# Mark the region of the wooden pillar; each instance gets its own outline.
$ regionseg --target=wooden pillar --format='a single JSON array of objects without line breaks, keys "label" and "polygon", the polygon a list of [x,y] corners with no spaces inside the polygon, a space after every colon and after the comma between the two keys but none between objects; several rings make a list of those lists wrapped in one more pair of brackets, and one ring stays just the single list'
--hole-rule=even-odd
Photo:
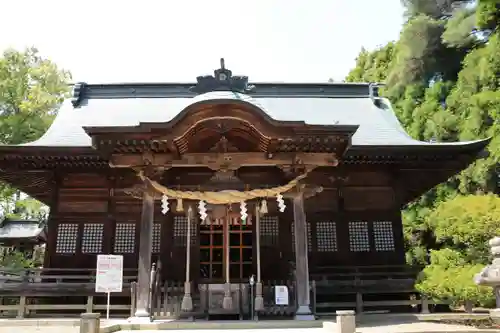
[{"label": "wooden pillar", "polygon": [[138,273],[137,294],[137,305],[135,315],[135,317],[144,318],[150,318],[149,292],[150,284],[151,257],[152,253],[152,237],[154,214],[154,199],[152,194],[146,188],[143,194],[142,212],[140,228],[139,245]]},{"label": "wooden pillar", "polygon": [[48,219],[47,234],[47,239],[44,257],[43,260],[43,267],[48,268],[53,267],[52,262],[51,262],[56,253],[56,247],[58,232],[58,225],[59,195],[59,191],[61,184],[60,174],[55,171],[53,173],[53,180],[51,186],[53,190],[52,197]]},{"label": "wooden pillar", "polygon": [[304,197],[302,192],[298,192],[293,198],[294,227],[295,247],[296,273],[296,287],[297,303],[298,307],[295,316],[295,320],[313,320],[315,319],[311,311],[310,306],[309,279],[308,261],[307,232],[306,217],[304,209]]}]

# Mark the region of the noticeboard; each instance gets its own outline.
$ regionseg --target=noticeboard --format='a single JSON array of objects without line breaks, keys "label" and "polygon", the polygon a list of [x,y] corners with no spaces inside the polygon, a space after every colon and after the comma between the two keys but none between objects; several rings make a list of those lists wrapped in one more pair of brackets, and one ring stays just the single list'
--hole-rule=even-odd
[{"label": "noticeboard", "polygon": [[96,275],[95,292],[106,293],[122,292],[123,284],[123,256],[119,255],[98,255],[97,259]]}]

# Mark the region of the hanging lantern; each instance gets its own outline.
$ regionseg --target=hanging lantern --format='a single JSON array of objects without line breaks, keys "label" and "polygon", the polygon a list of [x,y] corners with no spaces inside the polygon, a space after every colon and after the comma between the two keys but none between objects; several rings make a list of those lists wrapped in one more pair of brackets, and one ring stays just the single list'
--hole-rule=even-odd
[{"label": "hanging lantern", "polygon": [[276,198],[279,209],[280,212],[284,212],[286,207],[285,202],[284,204],[283,196],[280,194],[278,194]]},{"label": "hanging lantern", "polygon": [[242,201],[240,204],[240,215],[241,219],[243,222],[244,225],[248,216],[247,211],[247,209],[245,201]]},{"label": "hanging lantern", "polygon": [[198,207],[200,218],[204,222],[207,217],[206,203],[202,200],[200,200],[199,203]]},{"label": "hanging lantern", "polygon": [[177,198],[176,209],[177,212],[183,212],[184,210],[183,206],[183,202],[182,198]]},{"label": "hanging lantern", "polygon": [[165,216],[169,210],[169,204],[168,200],[169,198],[165,194],[162,196],[161,203],[162,212]]},{"label": "hanging lantern", "polygon": [[260,214],[263,215],[268,213],[267,201],[264,198],[261,202],[260,210]]}]

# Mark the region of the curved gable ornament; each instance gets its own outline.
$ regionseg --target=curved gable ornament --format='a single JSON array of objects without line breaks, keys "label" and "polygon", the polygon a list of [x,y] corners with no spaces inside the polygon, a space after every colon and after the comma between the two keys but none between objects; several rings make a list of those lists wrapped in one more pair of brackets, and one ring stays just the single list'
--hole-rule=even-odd
[{"label": "curved gable ornament", "polygon": [[[255,127],[252,122],[241,118],[228,116],[218,116],[214,117],[208,117],[200,120],[184,131],[180,136],[174,138],[174,142],[180,147],[179,152],[184,153],[188,151],[187,147],[191,147],[191,143],[199,141],[204,142],[211,139],[205,135],[208,130],[216,139],[217,143],[213,146],[218,152],[240,151],[240,145],[234,145],[234,140],[238,138],[246,143],[245,145],[250,145],[249,151],[266,151],[267,147],[270,143],[271,137],[262,132],[259,128]],[[210,147],[206,147],[208,150]]]},{"label": "curved gable ornament", "polygon": [[214,75],[200,76],[197,77],[197,84],[189,89],[190,91],[201,94],[213,91],[230,91],[244,93],[249,93],[255,90],[255,86],[248,84],[248,76],[232,76],[232,71],[225,68],[225,62],[223,57],[220,60],[221,67],[214,71]]},{"label": "curved gable ornament", "polygon": [[[250,100],[244,100],[237,96],[228,96],[224,97],[217,97],[213,99],[206,99],[194,102],[183,109],[172,119],[166,123],[159,124],[155,127],[170,129],[170,135],[177,138],[182,136],[191,129],[200,124],[213,122],[218,123],[220,122],[225,123],[232,119],[232,126],[235,122],[249,124],[256,132],[260,132],[262,136],[268,137],[279,136],[286,136],[291,134],[290,129],[297,126],[303,126],[306,124],[302,121],[279,121],[273,118],[259,106],[254,103]],[[151,124],[142,123],[138,126],[151,126]]]}]

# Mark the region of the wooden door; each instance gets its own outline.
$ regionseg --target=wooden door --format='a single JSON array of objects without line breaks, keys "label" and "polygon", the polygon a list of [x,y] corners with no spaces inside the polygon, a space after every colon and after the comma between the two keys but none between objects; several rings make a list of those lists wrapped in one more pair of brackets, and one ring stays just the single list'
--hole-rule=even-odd
[{"label": "wooden door", "polygon": [[224,283],[225,281],[227,267],[229,268],[230,280],[231,283],[246,281],[253,273],[253,230],[251,220],[247,223],[243,223],[239,217],[232,216],[227,219],[221,218],[200,225],[200,279],[207,283]]},{"label": "wooden door", "polygon": [[234,219],[233,222],[229,226],[228,235],[229,233],[229,270],[231,282],[247,282],[252,274],[254,274],[253,269],[253,232],[251,223],[241,223],[241,220]]}]

